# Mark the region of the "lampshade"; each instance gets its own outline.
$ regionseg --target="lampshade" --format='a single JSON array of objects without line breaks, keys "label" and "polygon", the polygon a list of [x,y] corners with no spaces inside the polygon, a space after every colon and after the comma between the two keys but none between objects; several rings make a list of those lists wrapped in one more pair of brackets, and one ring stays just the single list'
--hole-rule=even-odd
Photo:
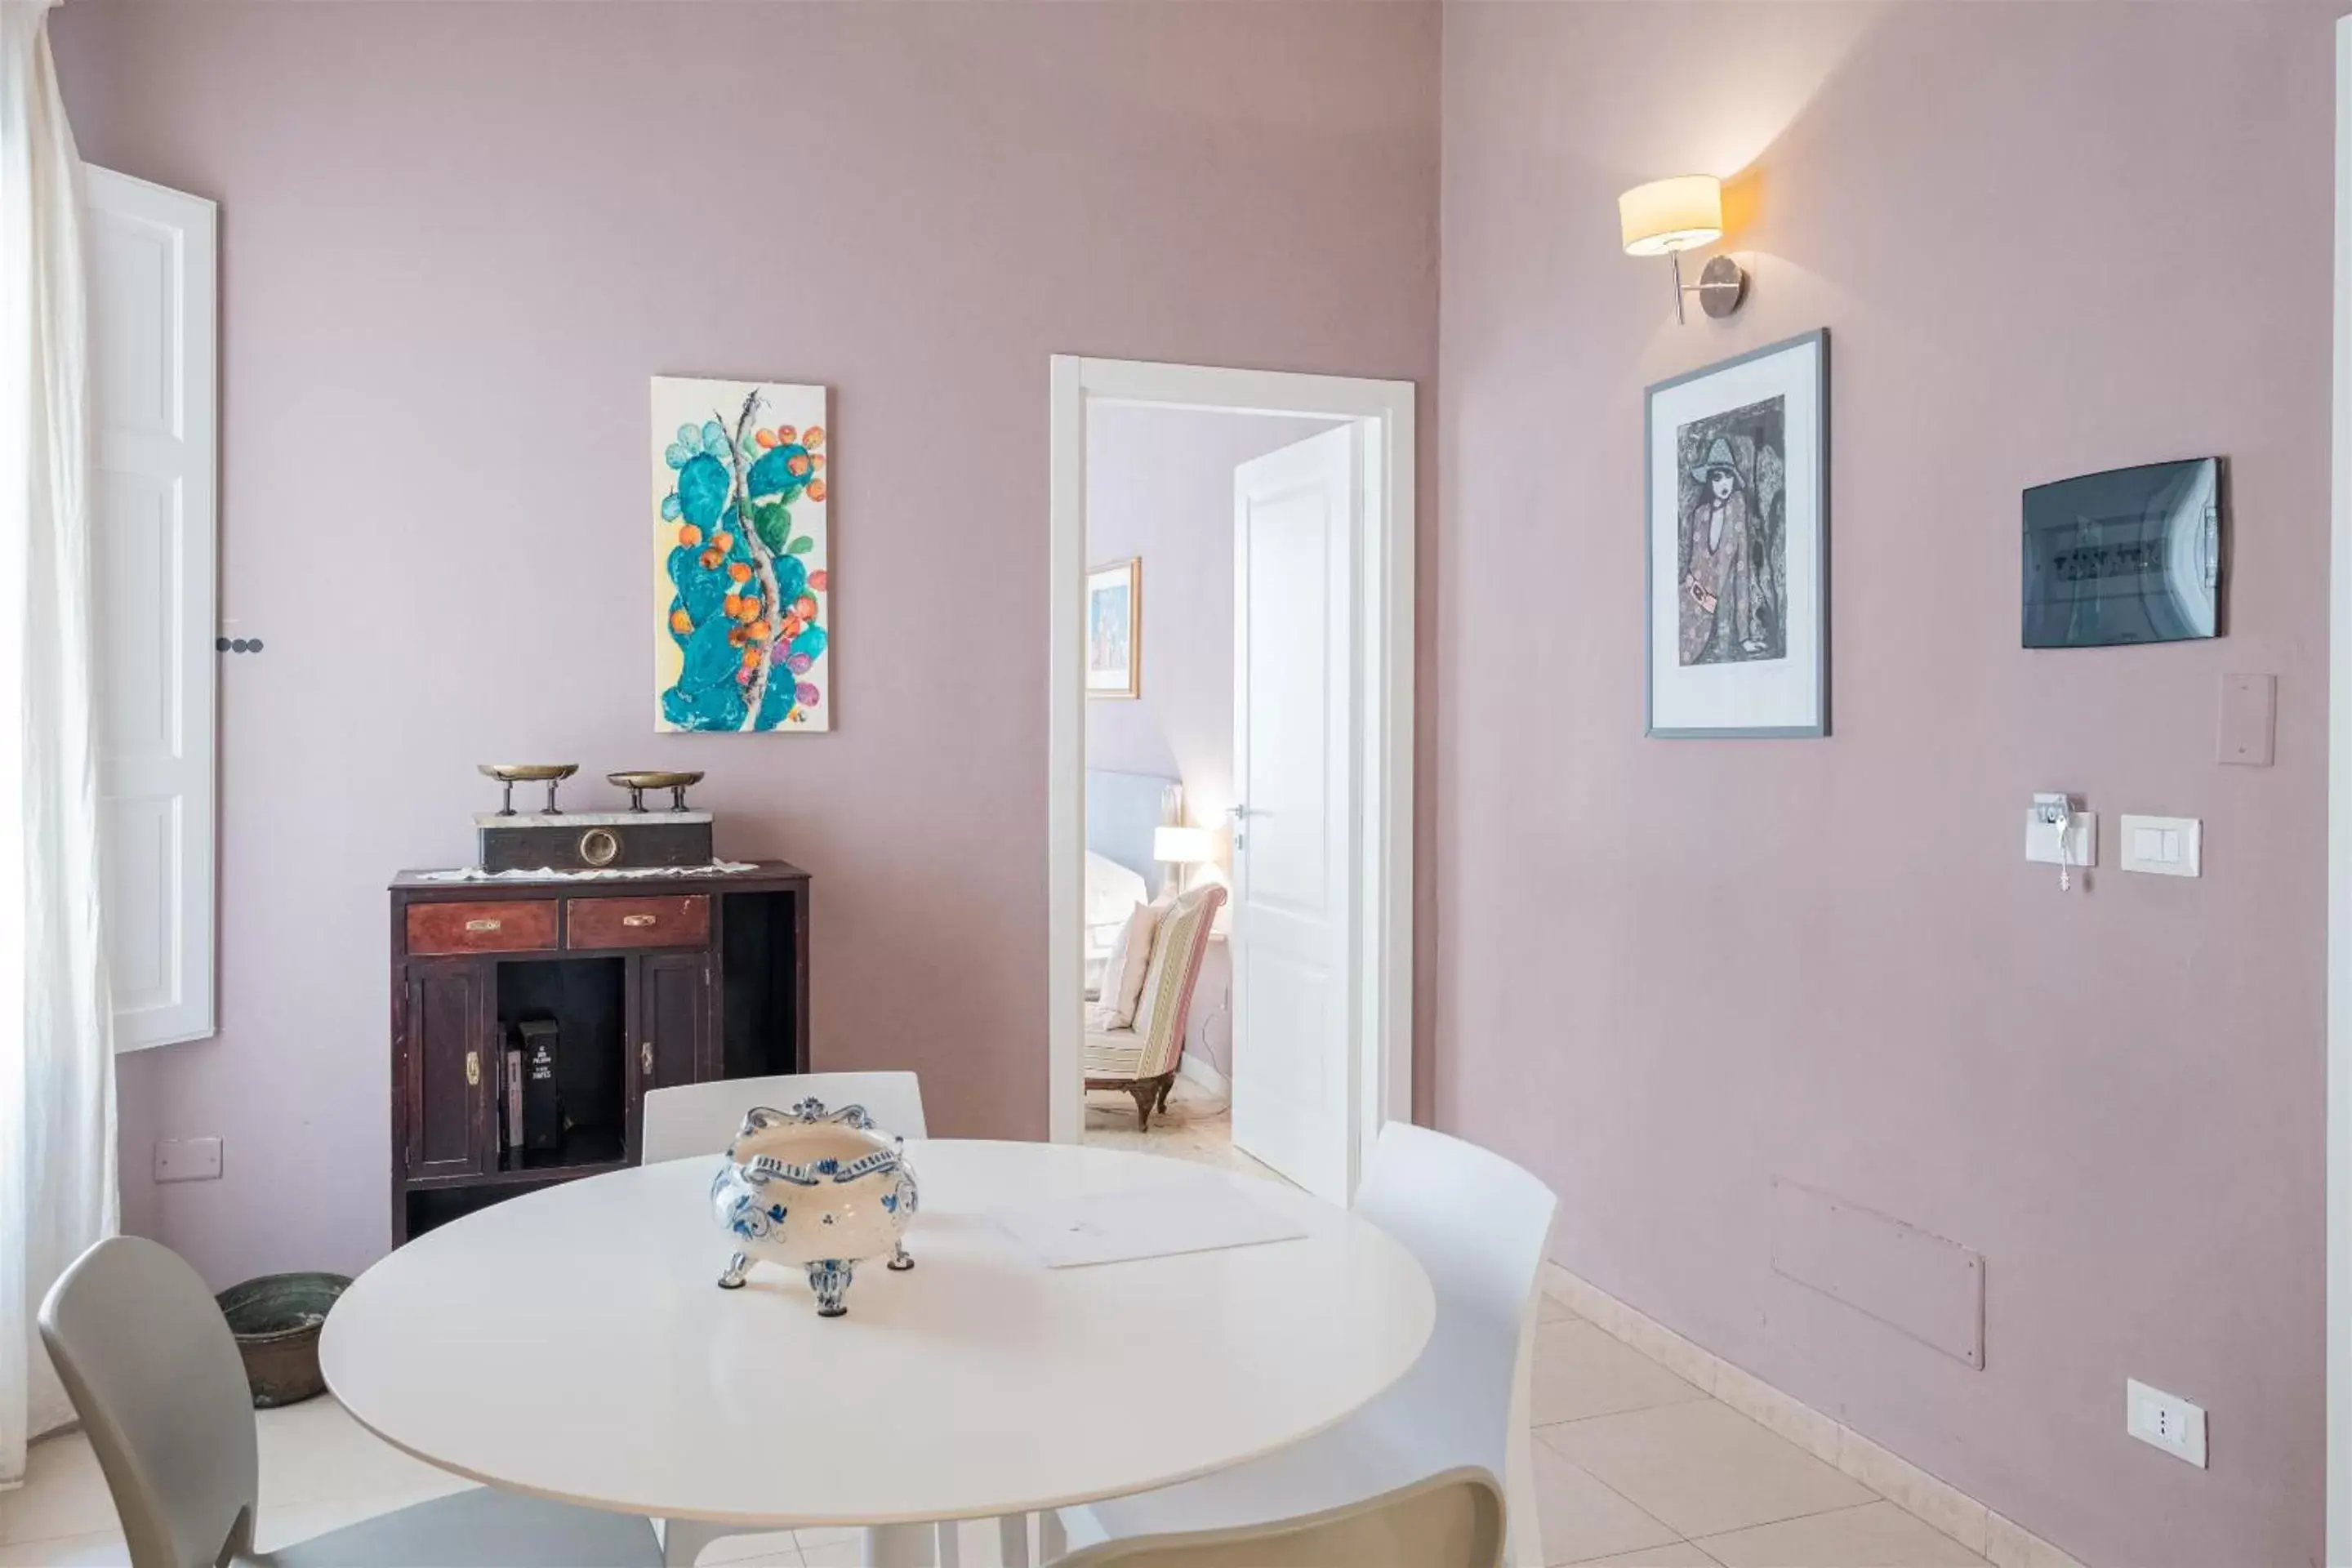
[{"label": "lampshade", "polygon": [[1693,174],[1663,179],[1628,190],[1620,196],[1621,228],[1624,251],[1634,256],[1657,256],[1711,242],[1722,236],[1721,182],[1713,175]]},{"label": "lampshade", "polygon": [[1159,862],[1176,864],[1197,864],[1208,862],[1214,857],[1211,831],[1205,827],[1180,826],[1161,826],[1155,828],[1153,843],[1153,858]]}]

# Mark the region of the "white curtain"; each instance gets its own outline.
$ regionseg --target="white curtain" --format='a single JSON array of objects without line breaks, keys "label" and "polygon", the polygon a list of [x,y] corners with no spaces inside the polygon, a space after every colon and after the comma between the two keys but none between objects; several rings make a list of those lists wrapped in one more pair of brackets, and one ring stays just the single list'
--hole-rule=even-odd
[{"label": "white curtain", "polygon": [[114,1229],[117,1216],[111,1022],[100,911],[86,314],[78,155],[56,82],[45,22],[49,0],[0,0],[0,1487],[22,1480],[27,1437],[71,1418],[37,1336],[34,1314],[50,1284],[81,1250]]}]

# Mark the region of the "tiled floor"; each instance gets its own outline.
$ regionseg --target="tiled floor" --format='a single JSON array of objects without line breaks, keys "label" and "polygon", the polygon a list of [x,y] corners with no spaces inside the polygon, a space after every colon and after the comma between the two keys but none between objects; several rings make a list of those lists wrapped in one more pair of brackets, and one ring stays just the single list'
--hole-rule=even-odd
[{"label": "tiled floor", "polygon": [[1166,1113],[1155,1112],[1149,1129],[1139,1132],[1133,1098],[1121,1090],[1092,1090],[1086,1097],[1087,1111],[1082,1141],[1090,1145],[1133,1150],[1230,1168],[1281,1180],[1273,1171],[1233,1146],[1229,1111],[1223,1097],[1181,1075],[1174,1084]]},{"label": "tiled floor", "polygon": [[[1657,1568],[1985,1568],[1981,1558],[1546,1298],[1538,1334],[1532,1403],[1537,1495],[1548,1563]],[[357,1427],[329,1397],[260,1415],[261,1544],[268,1548],[460,1488],[464,1483],[388,1448]],[[103,1480],[84,1438],[69,1434],[34,1445],[27,1487],[0,1496],[0,1564],[123,1564],[127,1560]],[[856,1531],[828,1530],[732,1538],[705,1551],[704,1568],[856,1568],[862,1542]],[[967,1568],[994,1568],[1000,1559],[992,1522],[963,1527],[961,1557]],[[1186,1128],[1188,1155],[1221,1163],[1243,1159],[1197,1123]]]},{"label": "tiled floor", "polygon": [[1658,1568],[1984,1568],[1984,1560],[1803,1450],[1775,1435],[1547,1298],[1538,1332],[1530,1411],[1534,1427],[1537,1500],[1548,1563]]}]

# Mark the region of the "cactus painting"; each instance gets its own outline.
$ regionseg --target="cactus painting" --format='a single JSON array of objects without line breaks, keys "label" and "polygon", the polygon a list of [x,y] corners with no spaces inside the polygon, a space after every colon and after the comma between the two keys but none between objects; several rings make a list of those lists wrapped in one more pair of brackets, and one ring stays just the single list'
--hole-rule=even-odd
[{"label": "cactus painting", "polygon": [[827,731],[831,717],[830,603],[826,510],[825,387],[656,377],[652,384],[652,485],[656,731]]}]

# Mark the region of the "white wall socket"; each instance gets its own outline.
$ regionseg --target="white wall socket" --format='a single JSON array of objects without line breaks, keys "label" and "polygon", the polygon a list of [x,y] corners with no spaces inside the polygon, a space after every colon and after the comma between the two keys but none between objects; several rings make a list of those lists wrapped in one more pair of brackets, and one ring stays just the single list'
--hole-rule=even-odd
[{"label": "white wall socket", "polygon": [[192,1139],[158,1141],[153,1147],[153,1181],[159,1184],[218,1179],[222,1176],[222,1140],[216,1136]]},{"label": "white wall socket", "polygon": [[2197,1405],[2134,1380],[2127,1380],[2126,1433],[2200,1468],[2207,1465],[2206,1411]]}]

